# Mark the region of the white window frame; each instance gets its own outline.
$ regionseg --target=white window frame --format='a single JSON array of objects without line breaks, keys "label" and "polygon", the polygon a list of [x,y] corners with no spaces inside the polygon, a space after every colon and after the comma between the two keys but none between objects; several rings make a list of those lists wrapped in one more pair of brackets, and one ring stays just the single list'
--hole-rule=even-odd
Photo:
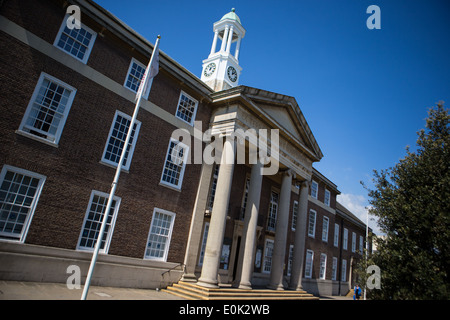
[{"label": "white window frame", "polygon": [[69,55],[85,64],[86,64],[88,60],[95,42],[97,35],[97,33],[90,28],[85,25],[86,24],[81,23],[81,29],[83,29],[87,31],[92,34],[92,38],[90,40],[88,45],[84,56],[83,59],[81,59],[70,52],[66,51],[65,49],[60,47],[58,44],[61,36],[64,31],[65,27],[67,26],[66,22],[67,20],[70,16],[66,14],[63,20],[55,40],[53,44],[55,47]]},{"label": "white window frame", "polygon": [[[43,142],[57,147],[63,130],[77,90],[73,87],[62,81],[46,73],[41,72],[40,76],[21,122],[20,126],[17,132],[35,140]],[[28,121],[32,114],[35,103],[38,104],[37,100],[40,95],[41,88],[45,79],[60,86],[66,90],[70,91],[69,97],[67,99],[63,112],[58,112],[61,116],[57,129],[54,135],[48,133],[47,137],[42,137],[38,135],[34,134],[28,131],[35,131],[43,135],[47,134],[43,131],[27,124]],[[53,115],[52,122],[56,119]],[[57,111],[61,105],[59,103],[58,106]],[[38,112],[42,112],[41,108]]]},{"label": "white window frame", "polygon": [[[154,208],[150,227],[147,239],[145,252],[144,255],[144,259],[147,260],[163,261],[167,261],[167,257],[169,252],[172,233],[176,216],[177,215],[173,212],[158,208]],[[148,255],[147,252],[149,249],[148,245],[150,241],[151,235],[154,234],[152,231],[154,227],[157,228],[162,226],[157,225],[155,226],[154,224],[156,220],[154,214],[159,213],[164,215],[168,215],[172,217],[167,235],[156,234],[160,237],[164,237],[166,239],[163,256],[161,257],[156,257]]]},{"label": "white window frame", "polygon": [[[104,206],[106,211],[107,202],[109,198],[109,194],[96,190],[92,190],[90,196],[87,208],[85,214],[78,240],[76,250],[83,251],[94,251],[95,243],[93,247],[81,246],[81,242],[85,226],[90,213],[94,196],[105,198]],[[121,199],[120,197],[114,196],[115,205],[111,222],[108,229],[104,248],[98,252],[106,254],[108,253],[111,240],[115,225],[116,220],[120,205]],[[101,214],[100,219],[97,223],[99,223],[99,231],[104,216]],[[102,214],[110,214],[105,212]],[[98,237],[96,241],[100,240]]]},{"label": "white window frame", "polygon": [[211,183],[209,194],[208,196],[207,207],[210,211],[211,212],[213,208],[214,200],[216,191],[218,176],[220,168],[220,166],[219,164],[215,164],[214,169],[212,170],[214,170],[212,178]]},{"label": "white window frame", "polygon": [[325,280],[326,278],[326,271],[327,255],[325,253],[321,253],[320,258],[319,278],[320,279]]},{"label": "white window frame", "polygon": [[294,245],[292,244],[290,244],[289,249],[288,259],[287,272],[287,276],[291,276],[293,260],[294,250]]},{"label": "white window frame", "polygon": [[[165,159],[161,176],[160,180],[160,184],[167,187],[177,190],[181,190],[185,170],[188,157],[189,153],[189,147],[185,144],[175,139],[171,138],[170,139],[169,144],[167,150]],[[179,173],[178,184],[174,184],[167,181],[163,180],[165,174],[164,173],[165,170],[168,162],[173,163],[173,161],[169,159],[169,153],[170,147],[172,143],[175,143],[185,150],[183,152],[182,166],[181,169]],[[178,164],[174,163],[176,164],[174,165],[180,165]]]},{"label": "white window frame", "polygon": [[206,244],[208,236],[209,231],[209,227],[210,223],[209,222],[205,222],[205,226],[204,227],[202,240],[201,249],[199,254],[199,258],[198,265],[201,266],[203,265],[203,262],[206,250]]},{"label": "white window frame", "polygon": [[[146,66],[133,57],[132,57],[123,86],[132,92],[137,93],[139,89],[140,84],[143,76],[143,73],[141,79],[139,79],[137,88],[134,90],[130,87],[127,84],[128,80],[130,76],[136,78],[136,79],[138,78],[132,75],[131,74],[133,64],[135,64],[144,69],[144,73],[146,69]],[[148,99],[149,93],[150,91],[146,92],[144,92],[144,94],[142,96],[143,98]]]},{"label": "white window frame", "polygon": [[328,242],[328,238],[329,224],[329,218],[324,216],[323,218],[322,233],[322,241],[327,242]]},{"label": "white window frame", "polygon": [[[27,196],[27,194],[19,194],[23,186],[22,184],[23,180],[22,180],[16,191],[18,192],[11,191],[11,183],[6,195],[9,195],[3,199],[2,195],[0,199],[0,212],[5,211],[5,205],[13,207],[13,206],[20,207],[20,211],[16,218],[11,217],[12,211],[9,212],[7,218],[12,218],[17,222],[20,214],[24,214],[23,209],[28,207],[25,219],[24,219],[20,233],[7,232],[1,231],[0,234],[0,240],[8,242],[18,242],[23,243],[25,240],[38,202],[46,179],[46,176],[23,169],[4,164],[0,173],[0,187],[4,184],[7,172],[11,172],[15,175],[17,174],[39,180],[35,192],[29,205],[28,206],[24,206]],[[28,192],[29,186],[28,186],[26,191]]]},{"label": "white window frame", "polygon": [[[192,126],[194,125],[194,120],[195,122],[196,115],[198,108],[198,101],[188,94],[182,90],[180,94],[179,99],[177,104],[177,108],[175,112],[175,116],[179,119],[187,123]],[[192,113],[191,120],[192,121],[187,121],[187,120],[177,115],[180,107],[180,104],[182,100],[183,95],[190,100],[193,101],[195,105],[194,110]]]},{"label": "white window frame", "polygon": [[356,233],[354,232],[352,232],[352,246],[351,250],[352,252],[356,252]]},{"label": "white window frame", "polygon": [[[112,152],[107,150],[110,145],[110,141],[113,133],[116,129],[115,128],[117,121],[118,115],[127,120],[131,123],[132,117],[118,110],[116,110],[110,129],[105,145],[104,150],[102,156],[101,162],[108,164],[114,167],[117,167],[123,149],[119,149],[117,155],[119,160],[116,162],[105,158],[107,152]],[[136,120],[135,124],[136,126],[135,132],[133,137],[133,141],[131,142],[130,149],[127,156],[125,165],[122,165],[122,169],[129,170],[137,141],[140,129],[141,123],[140,121]],[[125,129],[125,131],[121,133],[124,137],[122,139],[118,139],[117,134],[113,139],[120,140],[124,144],[126,137],[127,132],[128,134],[129,125]]]},{"label": "white window frame", "polygon": [[339,241],[339,231],[340,229],[339,224],[335,223],[334,234],[334,246],[337,247],[338,247]]},{"label": "white window frame", "polygon": [[359,240],[359,244],[360,250],[359,250],[361,255],[363,254],[364,244],[364,240],[362,235],[360,235]]},{"label": "white window frame", "polygon": [[337,279],[337,267],[338,261],[337,257],[333,257],[332,260],[332,276],[331,280],[332,280],[336,281]]},{"label": "white window frame", "polygon": [[[276,224],[278,212],[280,196],[278,192],[271,190],[270,200],[269,205],[269,210],[267,224],[267,230],[270,231],[275,232],[276,228]],[[276,200],[275,202],[273,195],[273,194],[277,194]]]},{"label": "white window frame", "polygon": [[296,231],[296,227],[298,216],[299,204],[297,200],[294,200],[293,205],[292,217],[291,228],[292,231]]},{"label": "white window frame", "polygon": [[250,184],[250,178],[247,174],[246,177],[244,187],[244,191],[241,204],[240,220],[244,220],[245,216],[245,212],[247,204],[249,190]]},{"label": "white window frame", "polygon": [[312,180],[311,185],[311,197],[315,199],[318,199],[318,188],[319,190],[318,185],[319,187],[318,182],[317,182],[313,180]]},{"label": "white window frame", "polygon": [[313,267],[314,251],[308,249],[306,252],[305,263],[305,278],[309,278],[308,279],[312,278]]},{"label": "white window frame", "polygon": [[[262,273],[269,274],[270,274],[271,270],[273,254],[274,246],[274,240],[270,239],[266,239],[265,243],[264,252],[264,257],[262,267]],[[270,256],[269,254],[270,252]]]},{"label": "white window frame", "polygon": [[345,259],[343,259],[342,262],[341,279],[341,281],[346,282],[347,276],[346,278],[347,260]]},{"label": "white window frame", "polygon": [[348,249],[348,229],[346,228],[344,228],[343,241],[343,249],[346,250]]},{"label": "white window frame", "polygon": [[[315,238],[315,231],[316,227],[317,213],[315,210],[311,209],[310,209],[308,217],[308,236],[314,238]],[[312,232],[311,231],[311,214],[315,215],[314,216],[314,218]]]},{"label": "white window frame", "polygon": [[331,192],[327,189],[325,188],[324,200],[324,204],[328,206],[330,206],[331,196]]}]

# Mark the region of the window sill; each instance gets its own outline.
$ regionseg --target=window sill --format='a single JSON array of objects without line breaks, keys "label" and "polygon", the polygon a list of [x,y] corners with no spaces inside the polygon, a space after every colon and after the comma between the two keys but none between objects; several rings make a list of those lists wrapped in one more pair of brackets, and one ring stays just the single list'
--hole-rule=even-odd
[{"label": "window sill", "polygon": [[161,186],[163,186],[170,189],[174,191],[181,192],[181,187],[174,186],[169,184],[162,181],[160,181],[159,184]]},{"label": "window sill", "polygon": [[32,134],[24,131],[18,130],[16,130],[15,133],[17,134],[31,139],[48,145],[53,147],[58,148],[59,147],[57,143],[53,142],[50,141]]}]

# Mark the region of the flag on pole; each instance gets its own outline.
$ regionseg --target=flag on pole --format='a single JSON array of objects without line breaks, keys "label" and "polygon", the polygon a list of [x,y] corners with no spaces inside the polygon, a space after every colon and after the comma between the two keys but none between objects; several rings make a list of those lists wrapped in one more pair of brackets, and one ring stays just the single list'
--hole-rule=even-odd
[{"label": "flag on pole", "polygon": [[146,69],[141,81],[136,97],[136,101],[138,100],[140,95],[147,96],[148,96],[151,86],[152,81],[151,80],[158,74],[159,70],[159,42],[160,36],[158,36],[150,61]]}]

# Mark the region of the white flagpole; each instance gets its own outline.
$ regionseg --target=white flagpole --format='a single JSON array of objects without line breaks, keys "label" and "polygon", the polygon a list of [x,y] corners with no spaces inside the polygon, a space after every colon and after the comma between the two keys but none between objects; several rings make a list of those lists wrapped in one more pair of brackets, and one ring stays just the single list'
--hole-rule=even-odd
[{"label": "white flagpole", "polygon": [[142,97],[147,83],[149,81],[148,76],[152,64],[159,45],[160,36],[158,35],[152,54],[151,58],[144,75],[139,88],[137,101],[127,134],[120,158],[113,181],[107,204],[102,221],[101,227],[97,239],[84,287],[81,300],[86,300],[91,280],[97,259],[107,222],[108,217],[110,212],[114,196],[117,186],[122,167],[122,165],[131,136],[131,135],[137,116]]}]

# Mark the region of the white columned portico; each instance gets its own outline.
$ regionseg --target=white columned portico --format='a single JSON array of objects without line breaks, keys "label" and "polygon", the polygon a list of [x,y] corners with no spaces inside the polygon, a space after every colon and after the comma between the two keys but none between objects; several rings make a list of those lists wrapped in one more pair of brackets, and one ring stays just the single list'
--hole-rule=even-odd
[{"label": "white columned portico", "polygon": [[238,269],[240,267],[237,272],[238,287],[241,289],[251,289],[251,279],[253,272],[253,260],[255,252],[256,244],[257,223],[259,210],[260,198],[262,182],[262,177],[261,170],[263,166],[261,162],[257,161],[252,167],[249,188],[246,208],[244,218],[244,228],[239,253]]},{"label": "white columned portico", "polygon": [[304,260],[304,255],[305,241],[306,231],[307,213],[308,201],[309,181],[302,181],[299,199],[299,204],[297,222],[296,227],[294,244],[293,261],[291,271],[291,275],[290,280],[289,289],[294,290],[302,290],[302,280]]},{"label": "white columned portico", "polygon": [[283,283],[283,268],[285,260],[286,242],[288,227],[289,214],[292,179],[293,174],[291,170],[283,172],[281,187],[280,202],[279,211],[277,216],[275,237],[272,258],[272,263],[271,267],[270,280],[268,288],[276,290],[284,290]]},{"label": "white columned portico", "polygon": [[199,285],[212,288],[218,288],[218,273],[220,264],[220,260],[223,241],[227,215],[229,200],[232,184],[232,178],[234,169],[235,149],[235,143],[234,139],[226,139],[224,144],[220,162],[220,168],[216,188],[216,193],[214,199],[213,207],[206,246],[202,270],[201,275],[197,283]]}]

